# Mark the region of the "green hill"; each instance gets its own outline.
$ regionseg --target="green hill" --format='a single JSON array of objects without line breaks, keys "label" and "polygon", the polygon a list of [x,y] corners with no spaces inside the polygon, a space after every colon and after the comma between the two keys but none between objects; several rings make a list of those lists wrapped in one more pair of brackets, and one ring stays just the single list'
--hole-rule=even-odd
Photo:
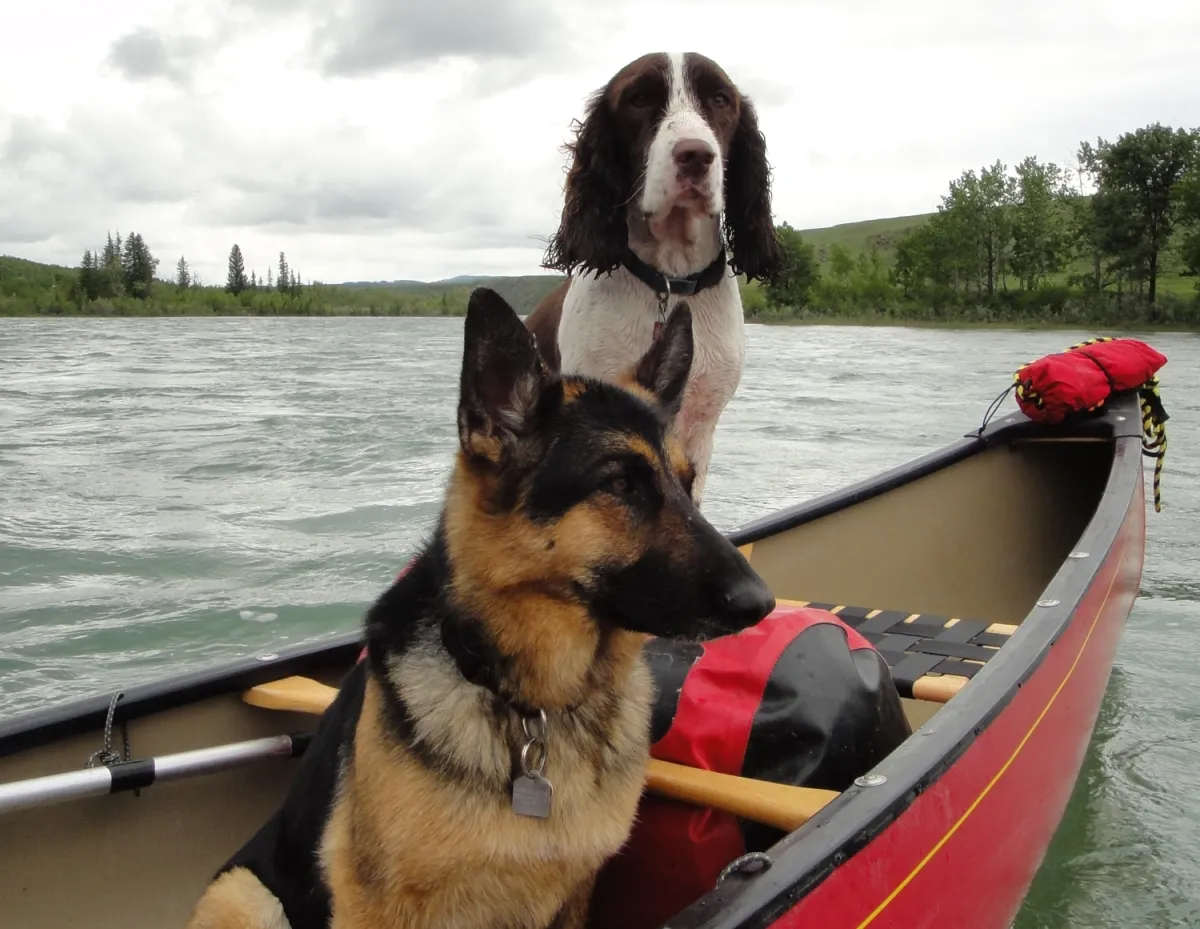
[{"label": "green hill", "polygon": [[[429,282],[409,280],[347,282],[338,286],[384,290],[400,290],[413,293],[436,294],[462,287],[486,286],[496,290],[522,314],[530,312],[542,298],[563,280],[562,275],[552,274],[492,277],[463,274],[452,278]],[[891,263],[896,242],[907,232],[927,218],[929,213],[839,224],[834,226],[801,230],[802,237],[816,245],[818,260],[827,264],[829,249],[838,243],[854,255],[873,247],[879,250],[886,264]]]},{"label": "green hill", "polygon": [[932,215],[927,213],[846,223],[825,227],[799,230],[802,237],[816,247],[817,257],[823,264],[828,262],[828,252],[833,245],[840,245],[853,255],[874,248],[880,252],[886,263],[891,263],[896,243],[907,233]]},{"label": "green hill", "polygon": [[17,295],[25,291],[52,289],[59,284],[68,285],[75,279],[76,269],[36,262],[9,256],[0,256],[0,292],[7,294]]}]

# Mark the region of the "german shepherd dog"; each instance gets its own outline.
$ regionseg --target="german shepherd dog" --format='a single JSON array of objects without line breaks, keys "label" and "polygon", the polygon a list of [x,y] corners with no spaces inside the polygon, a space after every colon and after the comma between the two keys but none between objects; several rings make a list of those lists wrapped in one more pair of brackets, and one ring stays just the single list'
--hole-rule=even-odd
[{"label": "german shepherd dog", "polygon": [[653,346],[620,383],[550,373],[519,316],[493,290],[475,289],[467,311],[457,419],[460,444],[436,529],[411,564],[366,612],[366,656],[347,677],[321,721],[280,810],[216,873],[189,918],[188,929],[418,929],[573,929],[584,926],[596,873],[629,836],[648,762],[652,681],[641,655],[650,635],[699,640],[736,632],[761,620],[775,607],[774,595],[734,546],[699,513],[689,493],[695,471],[669,433],[690,370],[693,348],[690,309],[678,308]]}]

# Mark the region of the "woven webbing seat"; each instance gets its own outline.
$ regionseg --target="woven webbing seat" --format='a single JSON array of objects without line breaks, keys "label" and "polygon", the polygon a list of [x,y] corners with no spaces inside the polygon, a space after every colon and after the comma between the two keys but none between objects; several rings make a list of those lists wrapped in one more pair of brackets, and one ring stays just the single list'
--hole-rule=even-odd
[{"label": "woven webbing seat", "polygon": [[1018,627],[981,620],[830,603],[785,600],[778,602],[830,611],[866,638],[884,656],[901,696],[943,702],[959,691],[984,665],[1008,639]]}]

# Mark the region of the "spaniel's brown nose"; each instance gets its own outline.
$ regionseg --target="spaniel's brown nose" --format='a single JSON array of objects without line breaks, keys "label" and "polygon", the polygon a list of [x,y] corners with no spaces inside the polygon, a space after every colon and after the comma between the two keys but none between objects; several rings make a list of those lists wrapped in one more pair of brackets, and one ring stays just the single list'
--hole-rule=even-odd
[{"label": "spaniel's brown nose", "polygon": [[705,174],[715,158],[715,153],[712,147],[705,141],[692,139],[678,141],[673,148],[673,158],[680,173],[686,177],[699,178]]}]

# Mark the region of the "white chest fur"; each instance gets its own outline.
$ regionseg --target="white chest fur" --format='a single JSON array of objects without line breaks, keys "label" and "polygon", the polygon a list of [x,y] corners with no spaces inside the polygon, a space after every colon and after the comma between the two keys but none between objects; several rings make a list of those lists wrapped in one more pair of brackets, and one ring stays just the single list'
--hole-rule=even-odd
[{"label": "white chest fur", "polygon": [[[655,322],[659,320],[658,296],[623,267],[608,275],[574,278],[565,297],[558,329],[558,343],[563,373],[587,375],[609,380],[626,374],[652,344]],[[685,398],[676,423],[677,433],[696,470],[695,494],[698,501],[702,494],[718,418],[739,385],[745,358],[743,311],[736,279],[730,275],[714,286],[690,297],[671,296],[667,312],[686,299],[693,312],[694,357]]]}]

